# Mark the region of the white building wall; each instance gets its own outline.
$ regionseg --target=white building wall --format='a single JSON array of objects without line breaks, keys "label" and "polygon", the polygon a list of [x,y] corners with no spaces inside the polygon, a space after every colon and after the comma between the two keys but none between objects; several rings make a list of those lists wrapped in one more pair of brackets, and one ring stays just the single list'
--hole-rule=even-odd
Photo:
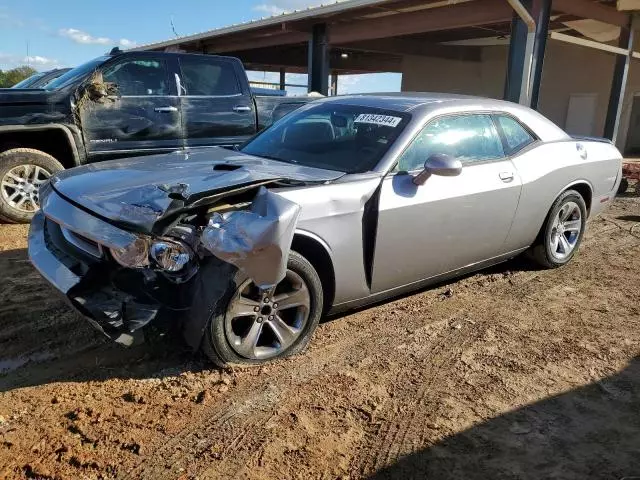
[{"label": "white building wall", "polygon": [[[542,113],[561,127],[565,129],[570,98],[572,94],[596,94],[596,100],[593,135],[602,136],[607,111],[615,59],[615,54],[549,40],[546,54],[540,95],[539,108]],[[403,63],[403,74],[402,91],[429,91],[459,93],[484,96],[494,98],[502,98],[507,64],[508,46],[483,47],[481,62],[474,62],[405,55]],[[640,60],[633,60],[629,76],[622,115],[618,143],[620,147],[625,147],[634,94],[640,95]]]}]

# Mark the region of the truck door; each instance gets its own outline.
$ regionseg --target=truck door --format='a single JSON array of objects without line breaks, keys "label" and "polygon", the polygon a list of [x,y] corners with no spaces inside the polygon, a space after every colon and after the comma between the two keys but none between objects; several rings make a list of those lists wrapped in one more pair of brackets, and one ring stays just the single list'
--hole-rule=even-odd
[{"label": "truck door", "polygon": [[81,107],[81,120],[89,155],[92,160],[98,160],[145,153],[160,153],[174,150],[182,147],[183,138],[180,108],[175,79],[172,80],[166,58],[151,55],[127,55],[106,64],[101,70],[104,82],[114,83],[117,87],[118,95],[105,98],[99,103],[87,99]]},{"label": "truck door", "polygon": [[233,145],[241,143],[256,132],[256,109],[241,62],[230,59],[201,55],[181,55],[179,59],[181,74],[181,86],[180,101],[186,146],[212,146]]}]

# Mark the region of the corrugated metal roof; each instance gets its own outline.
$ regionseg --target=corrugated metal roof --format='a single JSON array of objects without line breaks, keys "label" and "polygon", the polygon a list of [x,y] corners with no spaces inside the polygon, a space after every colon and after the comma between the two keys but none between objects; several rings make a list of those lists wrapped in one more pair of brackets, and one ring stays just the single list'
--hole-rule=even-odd
[{"label": "corrugated metal roof", "polygon": [[243,23],[235,24],[229,26],[189,35],[181,36],[168,40],[141,45],[131,49],[131,51],[164,48],[202,39],[216,37],[248,30],[276,25],[285,22],[289,22],[338,13],[354,9],[378,5],[391,1],[389,0],[339,0],[331,4],[323,4],[302,10],[297,10]]}]

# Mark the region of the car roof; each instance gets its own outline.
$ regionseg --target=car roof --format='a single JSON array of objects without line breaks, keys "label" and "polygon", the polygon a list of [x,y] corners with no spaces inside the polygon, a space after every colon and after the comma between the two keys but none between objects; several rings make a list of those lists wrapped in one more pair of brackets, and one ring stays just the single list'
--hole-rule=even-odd
[{"label": "car roof", "polygon": [[445,105],[463,107],[485,107],[489,109],[520,109],[524,107],[514,103],[505,101],[474,96],[447,93],[425,92],[402,92],[400,93],[371,93],[329,97],[323,101],[328,102],[334,102],[352,105],[382,108],[404,112],[409,112],[426,109],[430,110]]},{"label": "car roof", "polygon": [[442,110],[443,112],[472,111],[491,111],[504,112],[515,116],[536,134],[543,141],[565,140],[569,136],[557,126],[537,112],[529,108],[519,104],[507,101],[473,96],[446,93],[420,92],[403,92],[401,93],[389,93],[359,94],[329,97],[317,101],[322,102],[338,103],[348,105],[377,108],[406,113],[410,113],[417,121],[425,115]]}]

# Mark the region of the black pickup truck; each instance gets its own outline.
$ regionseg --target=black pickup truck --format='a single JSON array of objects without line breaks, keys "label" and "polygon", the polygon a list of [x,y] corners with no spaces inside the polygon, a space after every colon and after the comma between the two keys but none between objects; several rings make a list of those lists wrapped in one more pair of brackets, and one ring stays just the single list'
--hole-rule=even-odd
[{"label": "black pickup truck", "polygon": [[149,52],[121,52],[115,49],[110,54],[94,59],[67,72],[42,89],[9,89],[0,91],[0,220],[12,222],[28,222],[39,207],[38,186],[57,171],[96,161],[166,152],[186,148],[237,145],[282,116],[310,100],[306,97],[253,96],[242,63],[236,58],[207,55]]}]

